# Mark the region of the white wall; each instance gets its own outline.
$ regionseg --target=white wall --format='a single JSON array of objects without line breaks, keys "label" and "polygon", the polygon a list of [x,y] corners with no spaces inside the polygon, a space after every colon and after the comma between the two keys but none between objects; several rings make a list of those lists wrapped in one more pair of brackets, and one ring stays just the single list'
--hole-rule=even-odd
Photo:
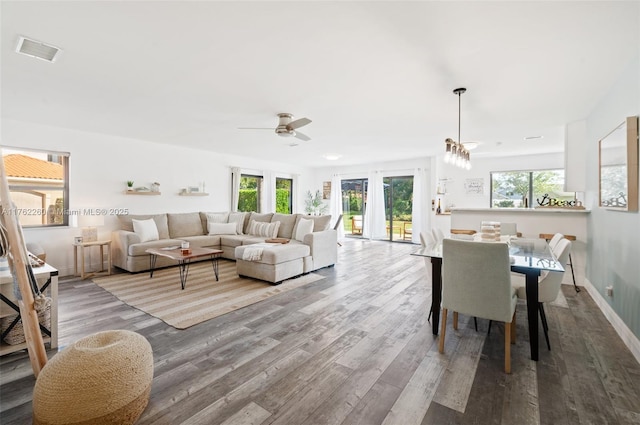
[{"label": "white wall", "polygon": [[[109,210],[126,209],[132,214],[166,212],[213,211],[228,211],[230,207],[230,167],[237,166],[243,169],[270,170],[280,176],[299,176],[294,212],[303,212],[302,194],[311,188],[309,169],[289,164],[270,162],[137,140],[33,124],[3,119],[2,124],[2,145],[70,152],[70,209],[101,208]],[[39,243],[47,252],[47,262],[59,270],[61,276],[73,274],[73,236],[80,236],[80,228],[64,228],[23,229],[26,241]],[[135,180],[135,186],[148,186],[155,181],[160,183],[161,196],[145,196],[125,195],[126,180]],[[197,186],[200,181],[205,181],[206,191],[211,195],[206,197],[187,197],[178,195],[180,189],[187,186]],[[99,237],[109,239],[111,231],[117,227],[117,217],[107,213],[104,226],[99,228]],[[97,252],[92,258],[97,261]]]}]

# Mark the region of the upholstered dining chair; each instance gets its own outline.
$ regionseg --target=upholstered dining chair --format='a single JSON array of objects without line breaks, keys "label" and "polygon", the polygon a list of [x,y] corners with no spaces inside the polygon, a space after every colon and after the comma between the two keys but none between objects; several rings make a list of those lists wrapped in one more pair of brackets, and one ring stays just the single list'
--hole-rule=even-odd
[{"label": "upholstered dining chair", "polygon": [[548,243],[551,249],[553,250],[554,248],[558,243],[558,242],[564,238],[564,235],[561,233],[555,233],[551,239]]},{"label": "upholstered dining chair", "polygon": [[453,328],[457,329],[458,313],[505,323],[505,354],[504,363],[505,373],[511,373],[511,344],[515,342],[515,312],[517,301],[516,291],[511,284],[508,244],[485,242],[479,242],[451,239],[443,239],[442,274],[442,304],[443,310],[439,346],[440,353],[444,352],[446,332],[447,314],[449,310],[453,311]]},{"label": "upholstered dining chair", "polygon": [[[538,308],[540,315],[547,345],[549,350],[551,349],[548,333],[548,325],[544,308],[544,303],[554,301],[558,296],[560,290],[564,272],[553,272],[551,271],[543,274],[539,280]],[[565,238],[561,238],[552,249],[557,259],[561,264],[566,265],[571,249],[571,242]],[[512,285],[516,291],[518,298],[526,300],[526,288],[524,275],[517,275],[512,274]]]},{"label": "upholstered dining chair", "polygon": [[[435,244],[435,240],[432,234],[432,233],[421,231],[420,234],[420,238],[421,246],[424,247]],[[426,258],[425,256],[425,260],[428,260],[427,256]]]}]

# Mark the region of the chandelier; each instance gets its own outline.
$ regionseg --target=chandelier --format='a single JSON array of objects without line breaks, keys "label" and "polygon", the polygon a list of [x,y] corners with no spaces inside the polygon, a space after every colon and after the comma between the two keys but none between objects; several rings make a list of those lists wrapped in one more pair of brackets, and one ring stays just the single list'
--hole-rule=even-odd
[{"label": "chandelier", "polygon": [[459,99],[458,122],[458,140],[457,142],[448,137],[445,141],[446,149],[444,159],[444,163],[455,165],[461,168],[464,168],[468,170],[471,168],[470,157],[470,153],[461,142],[460,133],[460,114],[461,94],[466,92],[466,88],[458,88],[452,91],[454,94],[458,95]]}]

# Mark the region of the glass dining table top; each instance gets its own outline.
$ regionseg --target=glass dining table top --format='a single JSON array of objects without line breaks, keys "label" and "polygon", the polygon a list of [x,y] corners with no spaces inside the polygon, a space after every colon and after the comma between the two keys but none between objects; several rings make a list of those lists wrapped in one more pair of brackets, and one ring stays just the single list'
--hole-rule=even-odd
[{"label": "glass dining table top", "polygon": [[[521,238],[514,238],[497,242],[487,242],[490,243],[507,243],[509,246],[509,254],[512,269],[519,268],[525,268],[550,271],[556,271],[560,272],[564,271],[564,267],[554,256],[548,244],[545,239]],[[425,246],[419,249],[410,255],[434,258],[442,258],[442,243]],[[470,243],[475,242],[470,240]]]}]

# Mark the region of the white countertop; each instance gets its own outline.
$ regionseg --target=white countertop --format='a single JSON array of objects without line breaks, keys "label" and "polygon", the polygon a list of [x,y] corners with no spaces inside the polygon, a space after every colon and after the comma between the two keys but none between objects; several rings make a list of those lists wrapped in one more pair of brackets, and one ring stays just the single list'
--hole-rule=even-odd
[{"label": "white countertop", "polygon": [[451,209],[451,213],[478,212],[503,213],[523,213],[521,214],[532,213],[536,214],[545,213],[558,213],[581,214],[590,213],[590,210],[584,209],[558,208],[484,208],[454,208]]}]

